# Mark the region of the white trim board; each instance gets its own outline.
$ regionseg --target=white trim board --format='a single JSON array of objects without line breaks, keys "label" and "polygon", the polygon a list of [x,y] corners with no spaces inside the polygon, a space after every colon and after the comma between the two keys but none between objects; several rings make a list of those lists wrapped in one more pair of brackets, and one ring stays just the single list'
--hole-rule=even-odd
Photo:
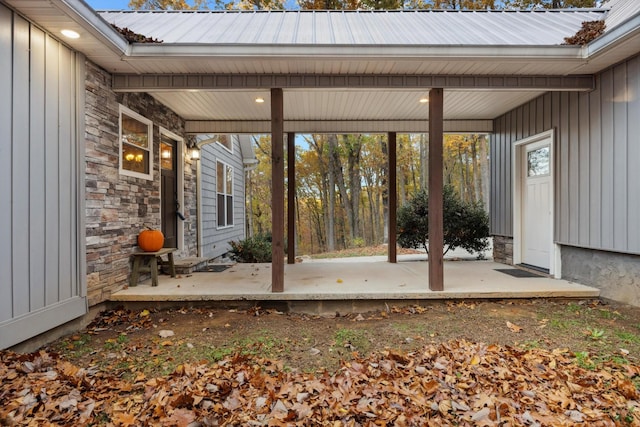
[{"label": "white trim board", "polygon": [[555,216],[555,181],[556,177],[555,164],[556,159],[555,140],[555,129],[550,130],[531,136],[515,142],[513,146],[511,163],[512,169],[513,231],[513,264],[517,265],[522,263],[522,185],[523,169],[520,161],[523,151],[527,145],[548,139],[550,142],[550,152],[551,188],[553,192],[550,202],[550,209],[552,213],[551,224],[551,240],[552,244],[550,258],[550,267],[549,271],[550,275],[557,279],[561,279],[561,265],[560,246],[556,243],[554,238]]}]

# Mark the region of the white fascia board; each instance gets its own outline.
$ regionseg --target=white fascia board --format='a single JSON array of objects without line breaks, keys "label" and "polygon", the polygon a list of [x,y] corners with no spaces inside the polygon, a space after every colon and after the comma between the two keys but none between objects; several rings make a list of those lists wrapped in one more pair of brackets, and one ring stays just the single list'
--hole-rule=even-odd
[{"label": "white fascia board", "polygon": [[599,55],[606,52],[612,48],[617,44],[629,38],[640,34],[640,14],[638,14],[591,42],[585,48],[586,52],[585,53],[588,59],[593,58]]},{"label": "white fascia board", "polygon": [[125,60],[147,59],[203,57],[228,58],[253,58],[257,59],[272,58],[299,58],[374,59],[380,60],[385,58],[396,59],[400,58],[421,60],[426,59],[475,59],[479,60],[512,59],[520,60],[535,59],[580,61],[584,59],[583,47],[577,46],[429,46],[395,46],[391,45],[381,46],[359,45],[279,45],[261,44],[239,45],[165,44],[133,44]]},{"label": "white fascia board", "polygon": [[126,39],[114,28],[101,17],[89,6],[82,0],[59,0],[51,2],[53,6],[67,15],[71,19],[99,40],[99,41],[119,55],[125,55],[129,53],[130,45]]}]

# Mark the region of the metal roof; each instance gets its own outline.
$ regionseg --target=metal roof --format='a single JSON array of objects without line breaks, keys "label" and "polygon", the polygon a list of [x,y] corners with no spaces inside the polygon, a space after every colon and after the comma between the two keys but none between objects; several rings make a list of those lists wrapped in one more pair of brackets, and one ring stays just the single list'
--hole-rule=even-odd
[{"label": "metal roof", "polygon": [[[151,94],[188,121],[187,128],[193,132],[226,133],[249,133],[268,132],[270,128],[269,87],[261,82],[294,78],[298,80],[353,76],[373,82],[379,75],[391,83],[395,76],[434,76],[490,80],[501,77],[535,81],[542,76],[558,80],[594,74],[640,52],[640,0],[610,0],[603,9],[523,12],[399,11],[199,11],[179,12],[153,11],[95,12],[83,0],[0,0],[55,36],[64,28],[74,29],[82,36],[78,39],[63,41],[118,78],[141,82],[134,90]],[[362,85],[355,88],[350,85],[289,87],[284,94],[287,131],[423,131],[427,114],[424,104],[417,103],[430,87],[440,87],[437,83],[417,85]],[[454,131],[490,131],[491,119],[549,90],[562,90],[535,84],[501,90],[494,86],[449,88],[445,92],[445,128]],[[575,35],[583,21],[606,19],[606,33],[586,46],[562,46],[563,38]],[[128,43],[109,23],[162,40],[160,44]],[[221,76],[220,81],[246,79],[247,85],[200,87],[191,85],[192,78],[199,82]],[[159,81],[153,76],[178,76],[170,85],[154,85]],[[258,95],[267,101],[259,105],[253,101]]]},{"label": "metal roof", "polygon": [[422,10],[388,11],[105,11],[98,14],[107,21],[121,28],[128,28],[138,33],[161,40],[166,44],[259,45],[368,46],[553,46],[563,44],[564,38],[574,35],[581,27],[582,22],[604,19],[605,9],[568,9],[560,11],[426,11]]}]

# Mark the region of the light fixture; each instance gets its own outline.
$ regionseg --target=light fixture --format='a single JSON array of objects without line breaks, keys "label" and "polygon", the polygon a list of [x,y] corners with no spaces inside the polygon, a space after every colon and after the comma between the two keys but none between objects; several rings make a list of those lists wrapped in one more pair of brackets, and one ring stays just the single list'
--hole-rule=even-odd
[{"label": "light fixture", "polygon": [[198,146],[194,146],[191,150],[191,160],[199,160],[200,158],[200,150],[196,147]]},{"label": "light fixture", "polygon": [[265,102],[264,98],[260,97],[256,97],[258,98],[255,98],[255,102],[258,103],[263,103]]},{"label": "light fixture", "polygon": [[429,98],[427,97],[422,97],[419,101],[419,102],[425,104],[423,103],[427,103],[429,102]]},{"label": "light fixture", "polygon": [[135,155],[132,153],[127,153],[125,156],[125,160],[129,161],[130,162],[134,160],[135,159]]},{"label": "light fixture", "polygon": [[78,39],[80,36],[80,34],[73,30],[67,29],[62,29],[61,32],[61,34],[68,38],[73,39]]},{"label": "light fixture", "polygon": [[171,151],[167,149],[166,150],[162,150],[161,155],[162,158],[165,159],[171,159]]},{"label": "light fixture", "polygon": [[135,157],[135,161],[139,163],[143,161],[144,157],[143,154],[137,154]]}]

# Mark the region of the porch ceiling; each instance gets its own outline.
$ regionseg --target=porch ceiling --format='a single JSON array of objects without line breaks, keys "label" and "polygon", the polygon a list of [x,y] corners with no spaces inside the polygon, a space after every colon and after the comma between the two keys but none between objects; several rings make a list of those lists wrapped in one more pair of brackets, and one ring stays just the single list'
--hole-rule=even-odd
[{"label": "porch ceiling", "polygon": [[[361,89],[355,90],[291,89],[284,92],[284,111],[286,131],[306,132],[355,131],[365,132],[384,131],[427,131],[428,104],[418,102],[428,94],[428,89],[418,90],[387,90]],[[227,91],[168,91],[150,92],[151,95],[189,121],[208,122],[188,125],[191,131],[210,132],[268,132],[270,128],[271,113],[270,106],[270,90]],[[492,119],[539,95],[541,91],[473,91],[451,90],[445,92],[444,116],[449,125],[446,131],[465,131],[490,132]],[[265,103],[255,103],[257,97],[263,98]]]}]

